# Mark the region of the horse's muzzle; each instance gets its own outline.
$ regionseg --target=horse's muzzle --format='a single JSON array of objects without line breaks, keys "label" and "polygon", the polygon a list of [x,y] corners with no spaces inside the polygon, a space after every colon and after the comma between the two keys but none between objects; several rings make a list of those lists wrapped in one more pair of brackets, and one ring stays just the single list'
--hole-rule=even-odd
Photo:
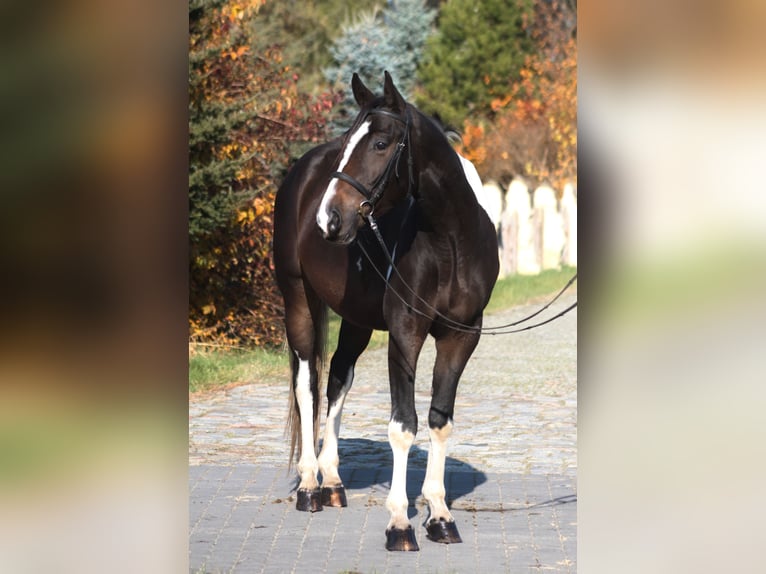
[{"label": "horse's muzzle", "polygon": [[330,212],[327,224],[327,229],[324,238],[328,240],[333,241],[337,239],[340,233],[342,225],[342,221],[340,212],[337,209],[333,208]]},{"label": "horse's muzzle", "polygon": [[323,239],[329,242],[340,245],[347,245],[351,243],[355,240],[358,227],[362,224],[361,219],[357,218],[355,212],[351,215],[344,216],[338,208],[331,208],[328,213],[324,225],[320,224],[318,226]]}]

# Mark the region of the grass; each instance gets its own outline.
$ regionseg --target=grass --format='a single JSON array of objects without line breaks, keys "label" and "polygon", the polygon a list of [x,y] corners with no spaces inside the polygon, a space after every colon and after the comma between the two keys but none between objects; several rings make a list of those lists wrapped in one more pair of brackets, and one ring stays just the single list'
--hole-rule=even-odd
[{"label": "grass", "polygon": [[193,346],[193,351],[189,360],[189,390],[193,393],[202,392],[217,388],[253,381],[264,377],[285,375],[288,371],[289,367],[287,355],[282,351],[258,348],[252,349]]},{"label": "grass", "polygon": [[[552,295],[561,290],[569,279],[578,271],[574,268],[564,267],[559,270],[554,269],[542,271],[539,275],[512,275],[497,281],[490,300],[485,311],[487,314],[503,310],[513,306],[536,301],[540,299],[547,299],[547,295]],[[576,282],[569,290],[576,289]]]},{"label": "grass", "polygon": [[[189,362],[189,386],[192,393],[204,392],[253,381],[267,377],[287,377],[289,372],[288,356],[284,350],[251,349],[209,347],[198,345],[192,347]],[[513,275],[497,281],[486,310],[488,314],[521,304],[546,300],[559,291],[576,272],[574,268],[565,267],[559,270],[547,270],[533,276]],[[340,326],[340,318],[331,313],[328,328],[328,350],[332,351],[335,347]],[[387,333],[375,331],[368,348],[379,348],[387,344]],[[576,282],[571,289],[576,289]]]}]

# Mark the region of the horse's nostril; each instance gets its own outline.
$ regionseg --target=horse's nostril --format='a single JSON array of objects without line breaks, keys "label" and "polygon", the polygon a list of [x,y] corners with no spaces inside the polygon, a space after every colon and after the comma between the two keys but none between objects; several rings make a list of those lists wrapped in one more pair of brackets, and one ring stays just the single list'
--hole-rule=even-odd
[{"label": "horse's nostril", "polygon": [[341,225],[341,217],[339,211],[336,209],[332,209],[328,220],[327,229],[327,234],[328,238],[332,238],[337,237],[340,231]]}]

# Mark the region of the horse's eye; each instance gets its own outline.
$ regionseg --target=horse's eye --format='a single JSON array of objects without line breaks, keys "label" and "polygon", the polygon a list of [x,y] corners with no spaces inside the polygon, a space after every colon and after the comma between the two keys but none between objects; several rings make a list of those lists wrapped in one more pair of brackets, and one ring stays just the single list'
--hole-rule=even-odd
[{"label": "horse's eye", "polygon": [[387,142],[383,141],[376,141],[374,145],[375,149],[379,151],[382,151],[386,149],[388,145]]}]

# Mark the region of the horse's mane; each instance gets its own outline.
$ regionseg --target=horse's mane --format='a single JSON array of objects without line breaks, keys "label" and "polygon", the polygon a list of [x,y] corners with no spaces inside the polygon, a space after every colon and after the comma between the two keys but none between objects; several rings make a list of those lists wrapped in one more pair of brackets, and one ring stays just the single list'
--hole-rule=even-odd
[{"label": "horse's mane", "polygon": [[441,131],[445,136],[450,144],[453,146],[462,142],[462,133],[454,126],[445,122],[441,117],[439,113],[436,112],[428,116]]}]

